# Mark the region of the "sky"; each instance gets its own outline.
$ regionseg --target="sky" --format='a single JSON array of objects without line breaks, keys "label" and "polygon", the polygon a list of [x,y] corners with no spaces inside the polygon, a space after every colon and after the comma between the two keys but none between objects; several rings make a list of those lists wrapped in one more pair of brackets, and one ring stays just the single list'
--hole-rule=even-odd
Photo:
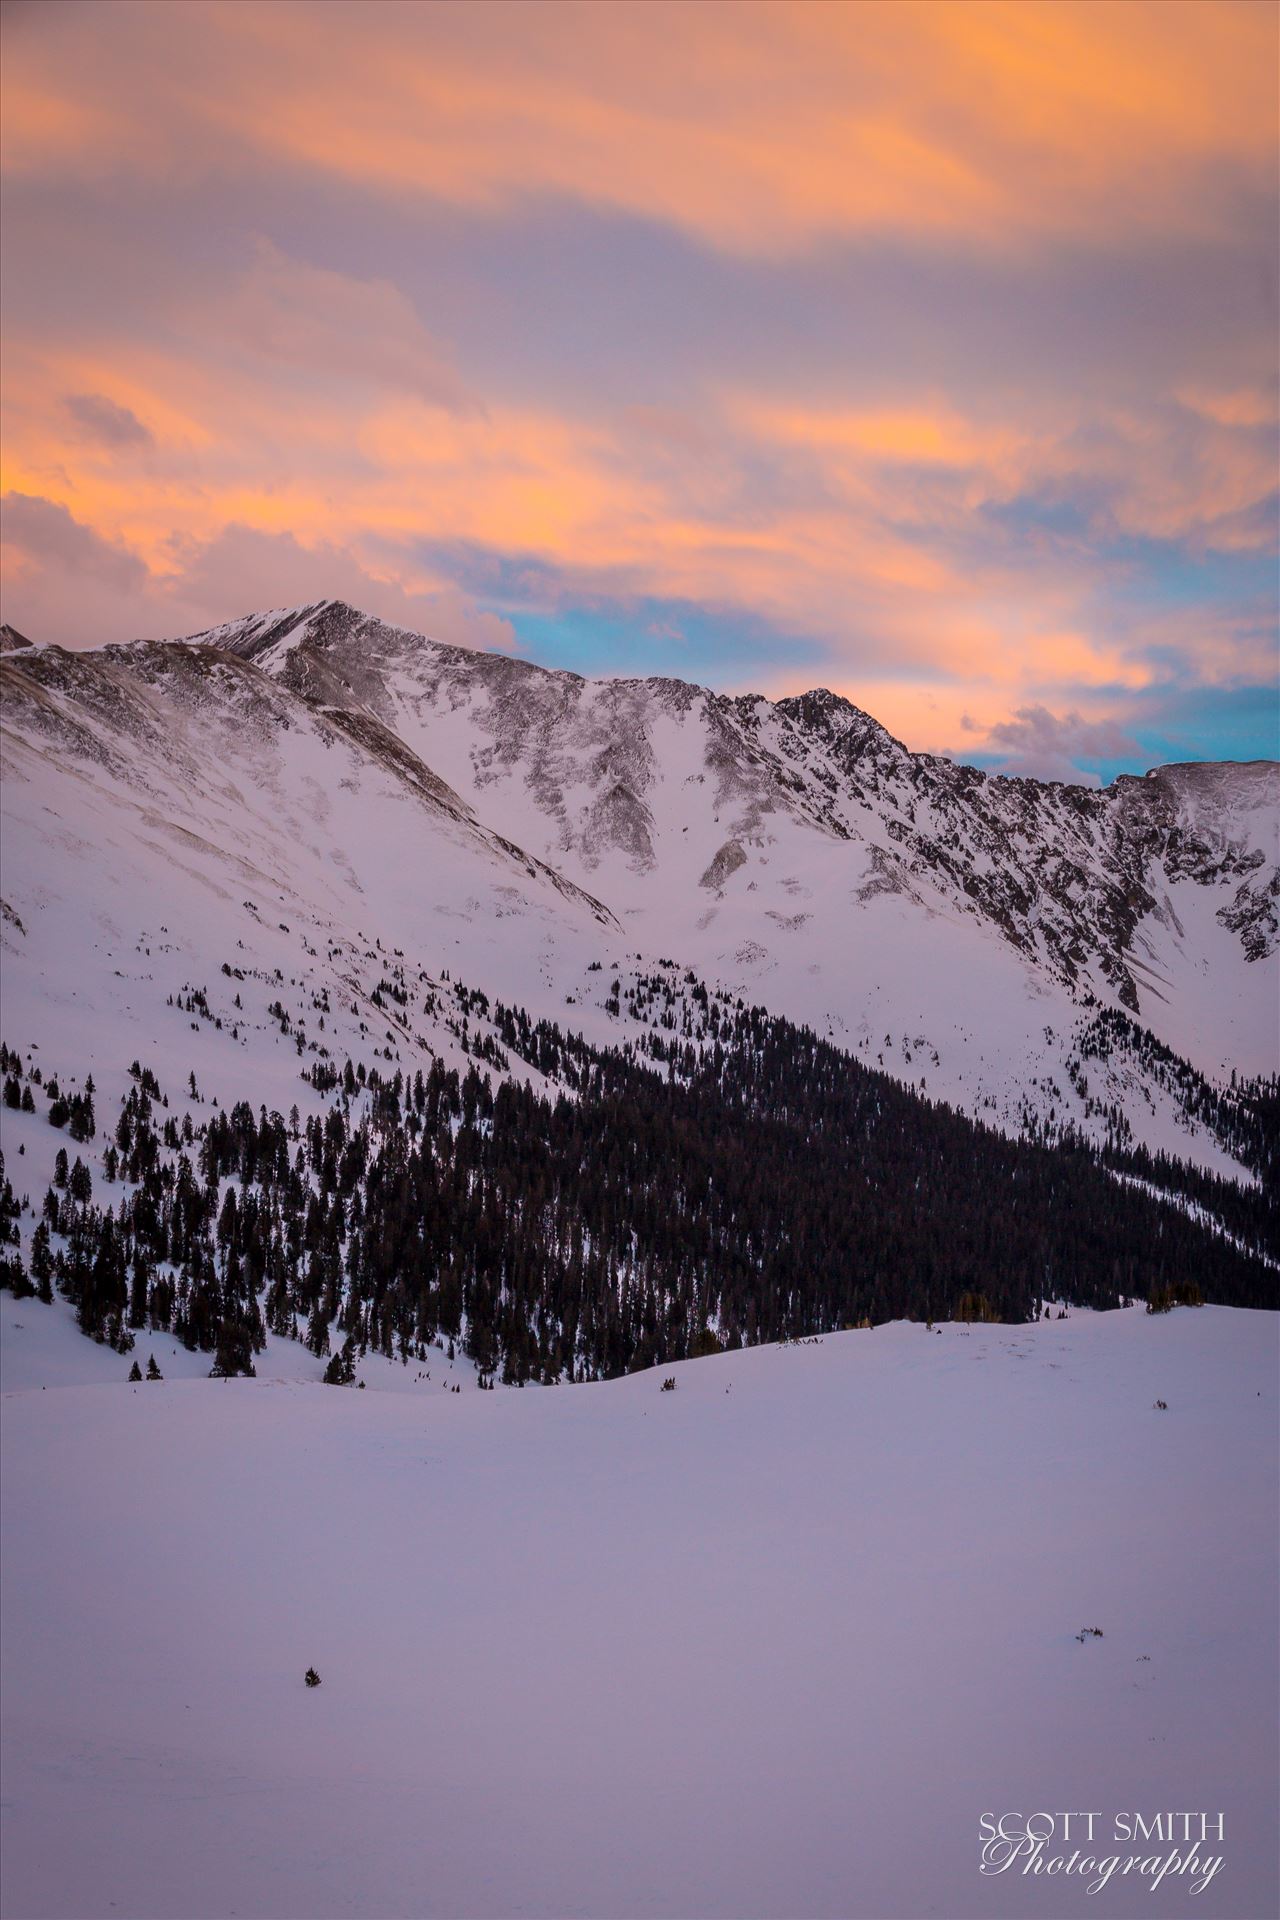
[{"label": "sky", "polygon": [[417,631],[588,673],[663,674],[774,696],[826,684],[866,708],[908,744],[1003,770],[1090,781],[1168,760],[1277,754],[1277,111],[1280,14],[1267,0],[809,4],[309,4],[9,3],[3,9],[3,616],[31,638],[73,646],[189,633],[254,609],[337,596]]}]

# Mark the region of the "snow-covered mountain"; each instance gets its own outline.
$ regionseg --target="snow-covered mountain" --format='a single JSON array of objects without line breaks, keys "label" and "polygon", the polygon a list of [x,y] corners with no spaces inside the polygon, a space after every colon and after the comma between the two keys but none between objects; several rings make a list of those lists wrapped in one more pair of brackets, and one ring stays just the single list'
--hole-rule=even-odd
[{"label": "snow-covered mountain", "polygon": [[[823,690],[780,701],[722,696],[672,679],[596,680],[430,642],[334,602],[251,618],[200,638],[233,651],[325,708],[375,715],[464,796],[483,819],[607,902],[646,953],[669,954],[747,998],[810,1023],[860,1054],[968,1108],[1009,1116],[1019,1095],[1044,1112],[1066,1084],[1071,1035],[1090,999],[1120,1007],[1208,1076],[1273,1070],[1277,1063],[1277,908],[1280,901],[1280,769],[1273,763],[1168,767],[1097,790],[998,777],[908,750],[852,704]],[[1120,1070],[1102,1098],[1132,1104]]]},{"label": "snow-covered mountain", "polygon": [[764,921],[778,889],[793,899],[792,883],[779,873],[794,845],[792,823],[847,847],[832,877],[866,897],[913,894],[989,925],[1049,973],[1109,990],[1151,1025],[1172,984],[1167,935],[1187,945],[1169,894],[1182,881],[1232,890],[1212,899],[1214,914],[1250,958],[1275,951],[1280,883],[1276,870],[1280,771],[1274,763],[1169,767],[1100,791],[983,774],[935,756],[912,754],[868,715],[826,690],[772,703],[757,695],[734,698],[671,679],[592,681],[506,657],[438,645],[334,602],[251,618],[197,637],[249,659],[301,693],[334,708],[375,714],[496,823],[578,878],[605,887],[631,913],[657,918],[656,899],[696,885],[698,910],[746,889],[767,894],[752,905]]},{"label": "snow-covered mountain", "polygon": [[277,1104],[302,1063],[364,1051],[411,1065],[483,1036],[484,1014],[458,1008],[456,981],[601,1039],[620,1037],[646,1016],[630,987],[662,958],[744,1000],[809,1024],[866,1063],[1003,1126],[1069,1121],[1100,1137],[1122,1114],[1135,1139],[1223,1168],[1226,1157],[1197,1116],[1210,1086],[1277,1070],[1280,771],[1274,763],[1169,767],[1100,791],[998,777],[907,750],[866,714],[827,691],[781,700],[720,695],[673,679],[598,680],[438,644],[329,601],[259,615],[180,641],[71,653],[5,641],[4,947],[8,1038],[131,1057],[170,1041],[186,1059],[194,1029],[230,1099],[250,1080]]}]

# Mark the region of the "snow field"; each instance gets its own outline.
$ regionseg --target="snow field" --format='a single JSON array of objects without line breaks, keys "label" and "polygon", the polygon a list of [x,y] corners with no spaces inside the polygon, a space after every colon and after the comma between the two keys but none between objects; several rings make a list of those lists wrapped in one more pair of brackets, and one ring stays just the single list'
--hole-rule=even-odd
[{"label": "snow field", "polygon": [[[1277,1321],[1268,1315],[1207,1308],[1154,1318],[1139,1310],[1017,1327],[892,1326],[698,1361],[607,1384],[488,1394],[378,1394],[279,1380],[173,1380],[131,1389],[119,1379],[42,1389],[37,1366],[4,1399],[4,1913],[27,1916],[656,1915],[952,1916],[1172,1915],[1254,1920],[1275,1910]],[[1223,1811],[1225,1863],[1201,1906],[1181,1881],[1115,1880],[1091,1898],[1080,1881],[978,1876],[980,1815],[1035,1808]],[[46,1337],[51,1375],[59,1339],[96,1353],[67,1316]],[[21,1319],[61,1312],[26,1300]]]}]

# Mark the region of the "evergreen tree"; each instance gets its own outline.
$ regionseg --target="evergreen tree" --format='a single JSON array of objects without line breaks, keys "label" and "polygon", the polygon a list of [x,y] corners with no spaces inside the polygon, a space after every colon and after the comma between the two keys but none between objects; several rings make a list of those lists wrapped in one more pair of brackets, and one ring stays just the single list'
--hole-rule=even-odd
[{"label": "evergreen tree", "polygon": [[46,1304],[51,1304],[53,1299],[52,1285],[53,1261],[50,1246],[50,1233],[47,1221],[42,1218],[35,1227],[32,1239],[30,1269],[38,1297]]},{"label": "evergreen tree", "polygon": [[330,1358],[323,1377],[325,1383],[343,1386],[353,1385],[355,1378],[355,1356],[353,1339],[348,1336],[340,1350]]}]

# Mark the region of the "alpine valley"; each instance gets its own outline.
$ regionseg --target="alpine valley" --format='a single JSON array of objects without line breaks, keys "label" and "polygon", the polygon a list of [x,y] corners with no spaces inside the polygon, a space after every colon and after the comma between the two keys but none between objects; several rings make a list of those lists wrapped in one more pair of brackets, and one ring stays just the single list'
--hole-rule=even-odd
[{"label": "alpine valley", "polygon": [[1169,766],[1100,790],[1000,777],[906,750],[869,716],[834,694],[728,697],[671,679],[595,680],[430,641],[329,601],[254,616],[180,641],[64,651],[5,632],[3,909],[6,1108],[12,1277],[19,1290],[52,1273],[91,1334],[127,1348],[130,1327],[166,1328],[231,1371],[247,1370],[268,1329],[328,1354],[415,1353],[448,1338],[489,1378],[577,1378],[899,1315],[1034,1317],[1050,1298],[1103,1304],[1191,1287],[1234,1304],[1266,1305],[1273,1292],[1280,771],[1274,763]]}]

